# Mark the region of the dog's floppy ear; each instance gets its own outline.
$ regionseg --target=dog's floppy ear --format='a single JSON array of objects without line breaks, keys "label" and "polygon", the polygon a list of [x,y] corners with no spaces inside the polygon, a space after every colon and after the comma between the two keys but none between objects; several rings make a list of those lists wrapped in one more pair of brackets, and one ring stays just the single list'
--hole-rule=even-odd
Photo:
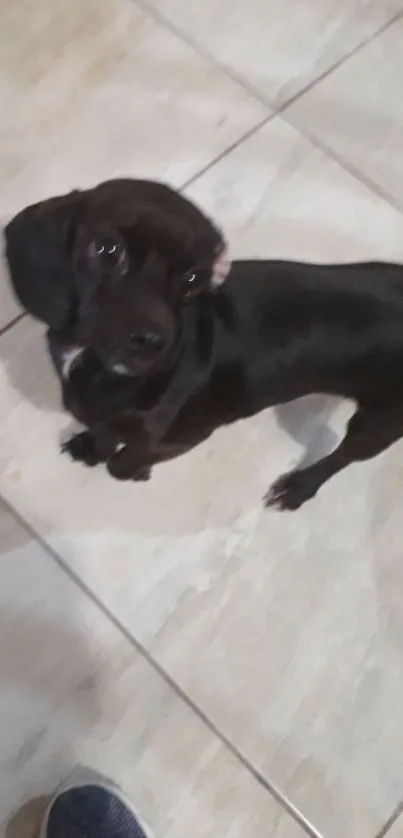
[{"label": "dog's floppy ear", "polygon": [[220,247],[220,250],[213,264],[213,273],[211,279],[211,286],[213,290],[219,288],[224,283],[231,268],[231,262],[228,251],[227,245],[224,242],[224,245]]},{"label": "dog's floppy ear", "polygon": [[80,192],[76,191],[65,196],[46,200],[25,208],[9,222],[5,229],[5,253],[14,290],[23,307],[31,314],[45,323],[53,329],[60,330],[68,321],[74,307],[75,297],[74,278],[72,264],[72,250],[74,242],[74,229],[80,203]]}]

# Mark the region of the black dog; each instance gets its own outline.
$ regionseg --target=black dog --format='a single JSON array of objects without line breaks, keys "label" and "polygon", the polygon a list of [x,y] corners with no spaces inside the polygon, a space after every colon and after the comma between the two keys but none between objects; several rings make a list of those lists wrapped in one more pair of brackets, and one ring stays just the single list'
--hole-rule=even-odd
[{"label": "black dog", "polygon": [[88,430],[72,437],[65,449],[75,458],[91,466],[105,461],[111,474],[118,479],[149,479],[152,464],[188,451],[212,433],[219,426],[310,393],[334,394],[354,399],[358,405],[339,448],[315,464],[281,477],[266,495],[265,503],[295,510],[328,479],[350,463],[375,456],[403,435],[403,267],[384,263],[324,266],[275,261],[237,261],[230,267],[221,233],[192,203],[162,184],[133,180],[115,180],[89,190],[41,202],[22,211],[6,227],[6,253],[16,294],[26,309],[47,324],[50,351],[63,386],[64,404]]}]

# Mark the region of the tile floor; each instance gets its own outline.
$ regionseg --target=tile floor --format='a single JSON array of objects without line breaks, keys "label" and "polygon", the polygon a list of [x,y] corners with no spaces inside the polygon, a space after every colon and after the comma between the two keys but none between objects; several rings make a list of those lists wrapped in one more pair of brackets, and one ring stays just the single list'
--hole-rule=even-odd
[{"label": "tile floor", "polygon": [[[157,468],[150,484],[126,486],[70,463],[58,455],[59,438],[70,422],[60,409],[58,389],[44,351],[41,326],[21,315],[9,292],[4,267],[0,274],[0,539],[0,836],[30,838],[33,825],[24,802],[48,794],[76,763],[87,763],[117,778],[134,797],[159,838],[244,838],[376,838],[403,838],[403,603],[403,444],[331,481],[317,499],[293,515],[262,511],[260,498],[272,478],[306,454],[330,447],[351,406],[315,397],[267,413],[219,433],[185,458]],[[30,201],[122,173],[166,179],[199,201],[226,229],[234,254],[326,260],[369,258],[403,259],[403,50],[403,0],[205,0],[199,4],[180,0],[34,0],[0,4],[0,217],[2,221]]]}]

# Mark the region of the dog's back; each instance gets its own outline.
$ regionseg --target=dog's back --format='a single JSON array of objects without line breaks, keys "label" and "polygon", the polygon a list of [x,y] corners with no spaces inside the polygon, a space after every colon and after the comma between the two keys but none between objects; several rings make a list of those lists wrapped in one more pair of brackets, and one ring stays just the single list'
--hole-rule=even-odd
[{"label": "dog's back", "polygon": [[369,390],[403,386],[403,266],[386,263],[373,263],[330,265],[319,265],[281,261],[236,261],[233,266],[224,291],[231,301],[234,308],[245,373],[254,397],[267,404],[286,401],[311,392],[325,392],[356,398]]}]

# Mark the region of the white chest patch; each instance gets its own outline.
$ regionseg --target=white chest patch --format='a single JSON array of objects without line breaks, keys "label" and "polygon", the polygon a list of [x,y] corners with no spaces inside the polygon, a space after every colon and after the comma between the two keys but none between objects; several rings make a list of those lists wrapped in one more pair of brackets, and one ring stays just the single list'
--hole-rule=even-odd
[{"label": "white chest patch", "polygon": [[78,345],[74,346],[67,347],[63,352],[62,356],[62,360],[61,373],[64,380],[68,379],[70,372],[72,366],[77,357],[83,352],[83,347]]},{"label": "white chest patch", "polygon": [[120,363],[115,363],[112,368],[115,373],[122,376],[127,376],[130,374],[128,369],[124,364]]}]

